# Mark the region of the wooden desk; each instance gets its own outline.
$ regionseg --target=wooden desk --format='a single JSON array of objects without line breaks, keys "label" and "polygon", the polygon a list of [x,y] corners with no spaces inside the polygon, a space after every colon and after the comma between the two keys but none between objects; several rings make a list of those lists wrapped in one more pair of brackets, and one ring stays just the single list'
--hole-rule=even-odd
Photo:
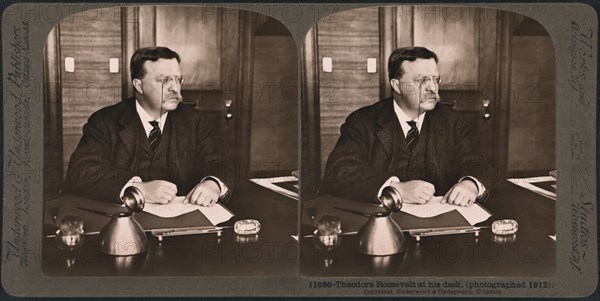
[{"label": "wooden desk", "polygon": [[[425,237],[418,243],[406,233],[406,253],[385,257],[368,256],[358,252],[358,240],[356,235],[342,236],[341,247],[329,252],[319,249],[312,238],[302,238],[301,243],[300,274],[307,276],[553,276],[556,270],[555,243],[548,235],[555,235],[555,201],[539,195],[505,181],[495,188],[484,206],[494,215],[481,225],[489,225],[496,220],[508,218],[516,220],[519,224],[519,229],[514,240],[507,240],[503,237],[495,236],[490,229],[484,229],[478,238],[471,234]],[[343,225],[363,225],[367,218],[332,209],[330,204],[340,200],[329,196],[321,196],[305,203],[302,218],[302,234],[308,234],[314,229],[311,225],[309,210],[315,216],[315,221],[325,214],[341,217],[343,231],[353,231]],[[353,209],[373,210],[368,205],[346,200]]]},{"label": "wooden desk", "polygon": [[[271,276],[297,276],[298,244],[290,235],[297,233],[297,214],[298,202],[253,184],[246,188],[236,189],[226,206],[237,215],[223,225],[232,225],[236,220],[248,218],[258,219],[261,223],[262,228],[256,241],[245,241],[236,236],[232,229],[226,229],[220,237],[215,234],[192,235],[166,238],[160,243],[148,233],[149,248],[147,253],[138,256],[116,257],[101,253],[99,236],[86,236],[83,245],[72,251],[61,249],[54,238],[44,238],[43,242],[42,271],[49,276],[254,276],[258,275]],[[79,206],[113,212],[123,210],[118,207],[87,199],[70,196],[65,196],[46,203],[45,228],[46,235],[56,229],[51,212],[53,208],[59,208],[58,222],[64,215],[79,215],[84,221],[84,225],[96,223],[106,224],[110,218],[76,209]]]}]

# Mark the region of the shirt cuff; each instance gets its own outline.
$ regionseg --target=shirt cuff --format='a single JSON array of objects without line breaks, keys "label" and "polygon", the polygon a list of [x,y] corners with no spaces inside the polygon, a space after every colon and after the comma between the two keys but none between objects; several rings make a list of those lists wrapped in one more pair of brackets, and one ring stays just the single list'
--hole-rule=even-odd
[{"label": "shirt cuff", "polygon": [[392,176],[382,185],[378,191],[377,195],[377,199],[379,199],[381,196],[382,192],[385,187],[390,186],[392,182],[400,182],[399,178],[395,176]]},{"label": "shirt cuff", "polygon": [[125,189],[131,186],[133,186],[133,184],[138,182],[142,182],[142,179],[138,176],[134,176],[127,182],[121,190],[119,196],[120,200],[121,199],[124,193]]},{"label": "shirt cuff", "polygon": [[474,182],[476,185],[478,189],[478,193],[477,197],[481,197],[486,191],[486,190],[485,186],[474,177],[470,176],[464,176],[457,182],[460,182],[466,179],[466,180],[470,180]]},{"label": "shirt cuff", "polygon": [[212,176],[207,176],[202,179],[201,182],[203,182],[207,180],[211,180],[215,182],[219,185],[220,190],[220,194],[219,197],[222,197],[226,195],[228,191],[228,189],[226,185],[220,180],[216,177]]}]

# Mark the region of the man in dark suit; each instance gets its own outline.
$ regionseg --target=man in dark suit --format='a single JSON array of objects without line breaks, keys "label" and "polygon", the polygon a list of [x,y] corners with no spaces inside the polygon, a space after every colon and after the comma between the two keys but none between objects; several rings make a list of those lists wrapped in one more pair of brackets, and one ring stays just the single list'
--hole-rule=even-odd
[{"label": "man in dark suit", "polygon": [[482,161],[472,140],[469,127],[458,114],[438,103],[440,78],[437,66],[438,59],[436,54],[423,47],[408,47],[394,50],[388,61],[389,76],[393,97],[384,100],[353,112],[341,127],[341,135],[327,162],[322,188],[322,192],[367,202],[376,202],[384,187],[393,186],[401,193],[402,202],[423,204],[431,200],[434,195],[444,195],[442,202],[463,206],[467,206],[478,200],[483,200],[487,195],[484,177],[474,175],[482,173]]},{"label": "man in dark suit", "polygon": [[83,135],[69,162],[67,181],[67,192],[107,202],[118,202],[125,188],[134,186],[140,189],[147,203],[169,203],[178,195],[186,195],[184,202],[209,206],[228,196],[230,191],[222,181],[227,165],[216,150],[211,138],[213,133],[206,119],[201,116],[200,112],[181,104],[182,97],[180,92],[183,79],[179,65],[180,61],[179,55],[166,47],[151,47],[137,50],[131,58],[131,76],[134,89],[134,97],[95,112],[83,127]]}]

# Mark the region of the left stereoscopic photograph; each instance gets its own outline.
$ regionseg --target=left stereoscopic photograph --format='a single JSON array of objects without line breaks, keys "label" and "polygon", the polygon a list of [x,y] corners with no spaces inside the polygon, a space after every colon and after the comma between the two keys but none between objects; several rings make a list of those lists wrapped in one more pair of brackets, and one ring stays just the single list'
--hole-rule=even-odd
[{"label": "left stereoscopic photograph", "polygon": [[297,234],[298,182],[298,81],[296,45],[288,29],[276,19],[255,12],[210,6],[154,6],[116,7],[80,11],[64,18],[50,31],[43,51],[44,89],[43,100],[44,148],[42,272],[49,276],[297,276],[298,244],[293,235]]}]

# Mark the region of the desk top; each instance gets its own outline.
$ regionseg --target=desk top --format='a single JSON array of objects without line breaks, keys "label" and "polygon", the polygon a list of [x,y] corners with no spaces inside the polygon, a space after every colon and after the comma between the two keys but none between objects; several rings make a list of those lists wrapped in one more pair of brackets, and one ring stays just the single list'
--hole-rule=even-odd
[{"label": "desk top", "polygon": [[[491,224],[494,220],[510,218],[519,222],[519,231],[514,239],[494,236],[489,229],[484,229],[477,238],[472,234],[425,237],[418,243],[406,233],[406,251],[400,255],[381,257],[368,256],[358,252],[358,240],[356,235],[343,236],[340,247],[332,251],[317,248],[312,238],[301,238],[299,256],[298,243],[289,235],[297,233],[297,201],[288,198],[255,185],[237,190],[227,205],[236,215],[227,225],[239,219],[254,218],[261,222],[262,229],[256,241],[241,239],[231,231],[226,231],[219,237],[215,234],[207,234],[165,238],[162,244],[149,235],[149,251],[145,254],[132,257],[117,257],[101,254],[99,236],[86,236],[83,246],[71,251],[61,249],[55,239],[45,238],[43,242],[43,255],[42,271],[49,276],[283,276],[296,277],[299,273],[304,276],[541,276],[553,276],[556,269],[556,259],[555,242],[547,236],[555,234],[555,201],[536,194],[506,182],[493,190],[488,201],[484,206],[494,215],[482,224]],[[359,228],[363,217],[327,209],[336,198],[325,196],[305,202],[301,229],[304,235],[312,231],[308,210],[316,210],[317,216],[326,214],[339,216],[344,224],[356,224]],[[111,205],[69,196],[47,202],[45,223],[52,225],[53,221],[50,210],[60,204],[59,217],[76,211],[84,219],[101,219],[105,217],[73,209],[85,203],[97,209],[120,208]],[[354,209],[370,204],[351,203]]]},{"label": "desk top", "polygon": [[[236,189],[226,206],[237,215],[222,225],[231,225],[237,220],[251,218],[259,220],[262,226],[258,238],[239,237],[230,229],[226,229],[221,236],[214,234],[206,234],[172,237],[167,237],[161,243],[148,233],[148,252],[142,255],[122,257],[101,254],[100,239],[99,235],[86,235],[83,245],[74,250],[66,250],[53,238],[44,238],[42,270],[47,276],[263,276],[297,276],[298,244],[290,235],[297,233],[297,214],[298,202],[253,184],[247,187]],[[123,209],[113,205],[73,196],[67,196],[46,202],[44,222],[46,235],[56,229],[52,214],[53,208],[58,208],[58,222],[66,215],[76,215],[84,219],[84,225],[105,225],[110,218],[75,208],[82,207],[112,212],[124,211]],[[90,232],[94,229],[85,229]]]},{"label": "desk top", "polygon": [[[474,234],[462,234],[428,237],[424,237],[418,242],[406,233],[405,253],[393,256],[369,256],[358,252],[358,239],[356,235],[342,235],[341,245],[333,250],[324,250],[318,247],[313,238],[301,238],[300,274],[307,276],[553,276],[556,269],[555,252],[555,242],[548,235],[555,235],[555,201],[536,194],[515,185],[506,182],[500,184],[492,191],[489,199],[483,206],[494,215],[480,225],[489,225],[496,220],[510,218],[519,222],[519,230],[514,238],[494,235],[490,229],[483,229],[477,238]],[[314,228],[314,221],[323,215],[338,216],[342,221],[343,231],[354,231],[345,226],[358,228],[366,222],[368,218],[332,209],[332,204],[340,203],[340,199],[330,196],[322,196],[306,202],[303,207],[301,234],[309,234]],[[350,208],[366,211],[373,211],[372,206],[347,200]],[[311,222],[310,215],[316,216]]]}]

